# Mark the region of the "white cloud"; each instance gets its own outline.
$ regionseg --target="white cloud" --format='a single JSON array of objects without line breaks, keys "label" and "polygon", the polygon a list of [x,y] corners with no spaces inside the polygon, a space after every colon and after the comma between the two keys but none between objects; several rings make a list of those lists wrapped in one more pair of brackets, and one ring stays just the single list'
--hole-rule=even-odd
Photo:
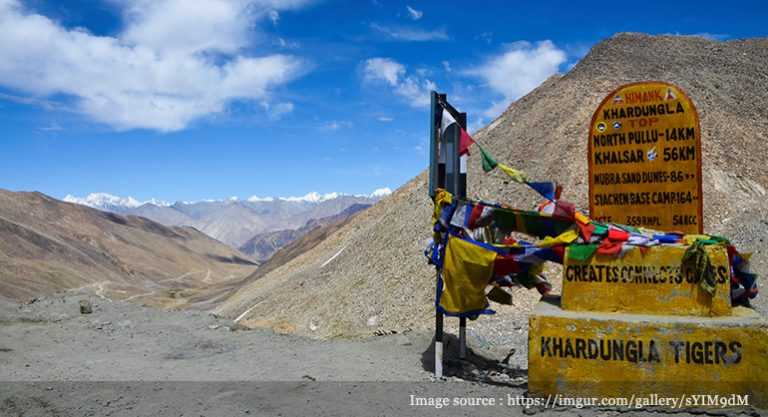
[{"label": "white cloud", "polygon": [[451,72],[452,70],[451,66],[449,61],[445,60],[441,62],[446,73],[447,72]]},{"label": "white cloud", "polygon": [[542,41],[534,44],[527,42],[519,42],[509,45],[502,54],[490,58],[483,64],[466,72],[471,75],[483,79],[492,90],[503,97],[502,101],[496,102],[484,113],[488,118],[497,116],[513,101],[532,90],[553,74],[557,73],[559,66],[566,61],[566,53],[549,41]]},{"label": "white cloud", "polygon": [[270,10],[268,14],[269,17],[273,24],[273,25],[277,25],[279,22],[280,16],[278,11],[276,10]]},{"label": "white cloud", "polygon": [[406,9],[410,18],[413,20],[418,20],[422,18],[423,16],[423,12],[415,9],[410,6],[411,5],[406,5]]},{"label": "white cloud", "polygon": [[411,106],[416,108],[428,106],[430,101],[429,92],[437,88],[436,84],[428,79],[407,74],[405,66],[390,58],[384,58],[379,57],[366,60],[364,67],[364,79],[368,81],[382,81],[391,87],[396,94],[406,99]]},{"label": "white cloud", "polygon": [[[484,118],[488,118],[492,119],[498,116],[505,111],[513,99],[509,99],[505,98],[504,100],[496,101],[492,101],[491,105],[483,111],[482,115]],[[475,130],[477,130],[486,124],[484,119],[476,119],[479,124],[474,125]]]},{"label": "white cloud", "polygon": [[[143,128],[165,131],[181,130],[198,118],[224,111],[228,103],[236,99],[267,100],[273,88],[286,83],[304,72],[302,59],[288,55],[246,56],[242,52],[250,43],[254,24],[271,10],[298,7],[302,1],[283,2],[259,0],[198,0],[193,8],[184,0],[114,0],[123,10],[126,25],[116,37],[94,35],[82,29],[68,29],[46,17],[26,10],[18,0],[0,0],[0,84],[31,95],[47,97],[62,95],[72,99],[75,110],[119,130]],[[210,53],[218,54],[217,62],[210,58]]]},{"label": "white cloud", "polygon": [[37,129],[44,132],[54,132],[63,130],[63,129],[58,123],[54,122],[52,123]]},{"label": "white cloud", "polygon": [[321,126],[322,129],[327,130],[338,130],[344,128],[349,128],[353,126],[352,122],[348,121],[338,121],[334,120],[326,123]]},{"label": "white cloud", "polygon": [[386,123],[392,122],[394,119],[394,118],[387,116],[380,116],[376,118],[378,121]]},{"label": "white cloud", "polygon": [[474,37],[475,40],[480,40],[484,41],[489,44],[492,43],[493,39],[493,33],[491,32],[484,32]]},{"label": "white cloud", "polygon": [[445,29],[426,30],[418,28],[399,26],[387,26],[376,23],[371,23],[370,27],[374,30],[384,35],[391,40],[402,41],[412,41],[416,42],[433,41],[442,41],[449,40],[449,37]]},{"label": "white cloud", "polygon": [[277,37],[273,43],[274,44],[283,48],[288,49],[296,49],[300,47],[301,46],[299,42],[287,40],[281,37]]},{"label": "white cloud", "polygon": [[392,190],[391,189],[387,187],[382,187],[384,188],[379,188],[373,191],[370,195],[370,197],[375,198],[383,197],[391,194]]},{"label": "white cloud", "polygon": [[294,104],[291,102],[280,102],[275,104],[265,101],[260,103],[262,107],[267,113],[268,117],[272,120],[280,120],[284,115],[291,113],[294,109]]},{"label": "white cloud", "polygon": [[405,67],[396,61],[389,58],[370,58],[365,63],[364,74],[366,79],[371,80],[383,80],[392,86],[396,86],[399,80],[405,73]]}]

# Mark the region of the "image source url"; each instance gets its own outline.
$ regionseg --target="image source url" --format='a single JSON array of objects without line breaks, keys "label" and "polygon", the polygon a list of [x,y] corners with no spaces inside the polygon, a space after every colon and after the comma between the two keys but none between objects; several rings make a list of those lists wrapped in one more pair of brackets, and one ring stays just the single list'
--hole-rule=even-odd
[{"label": "image source url", "polygon": [[575,408],[594,407],[618,407],[639,409],[657,407],[673,409],[704,407],[732,408],[749,406],[749,395],[729,394],[725,395],[717,394],[684,394],[678,397],[673,397],[657,394],[641,395],[643,396],[633,395],[626,397],[576,397],[558,394],[541,397],[530,397],[508,394],[504,397],[443,397],[419,396],[411,394],[409,398],[409,405],[416,407],[431,407],[439,409],[446,407],[493,407],[500,406],[529,408],[534,407],[552,408],[557,407],[571,407]]}]

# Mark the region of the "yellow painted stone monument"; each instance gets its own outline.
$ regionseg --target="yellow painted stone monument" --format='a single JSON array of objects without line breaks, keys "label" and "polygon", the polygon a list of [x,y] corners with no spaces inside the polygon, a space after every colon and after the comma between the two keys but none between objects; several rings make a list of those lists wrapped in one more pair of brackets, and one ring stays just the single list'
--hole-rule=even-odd
[{"label": "yellow painted stone monument", "polygon": [[[562,296],[542,299],[529,318],[529,391],[533,394],[607,397],[658,394],[680,396],[683,406],[696,406],[685,399],[698,395],[748,395],[749,405],[768,408],[768,321],[749,308],[731,306],[731,269],[724,245],[712,245],[705,248],[715,276],[714,293],[705,292],[696,277],[680,267],[687,245],[672,244],[631,249],[616,256],[595,254],[583,262],[564,258]],[[589,174],[591,217],[596,220],[692,234],[702,233],[701,150],[699,120],[692,102],[679,87],[661,81],[624,85],[608,95],[594,114],[590,125]]]}]

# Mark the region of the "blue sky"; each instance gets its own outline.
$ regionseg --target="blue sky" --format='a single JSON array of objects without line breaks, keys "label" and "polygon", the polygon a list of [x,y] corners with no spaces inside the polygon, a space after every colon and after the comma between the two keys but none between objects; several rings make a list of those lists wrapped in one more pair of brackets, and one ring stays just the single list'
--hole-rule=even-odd
[{"label": "blue sky", "polygon": [[475,2],[284,0],[0,0],[0,188],[41,191],[56,197],[103,192],[145,200],[152,198],[170,201],[253,196],[289,196],[317,192],[368,193],[380,187],[397,188],[426,167],[428,89],[437,88],[469,115],[470,127],[480,127],[551,74],[566,71],[597,42],[617,32],[700,34],[720,40],[768,35],[768,7],[761,2],[603,2],[592,5],[575,2]]}]

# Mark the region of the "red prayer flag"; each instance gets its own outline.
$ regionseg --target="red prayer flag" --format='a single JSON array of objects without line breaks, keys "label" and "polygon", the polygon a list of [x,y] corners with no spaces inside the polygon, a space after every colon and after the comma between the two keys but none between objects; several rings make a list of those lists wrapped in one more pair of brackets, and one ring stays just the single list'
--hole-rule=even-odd
[{"label": "red prayer flag", "polygon": [[606,239],[601,242],[601,245],[597,248],[596,252],[599,254],[608,255],[617,255],[620,253],[624,243],[622,242],[616,242],[609,239]]},{"label": "red prayer flag", "polygon": [[468,222],[469,228],[475,228],[476,226],[476,222],[480,217],[481,216],[484,209],[484,205],[480,204],[476,204],[473,208]]},{"label": "red prayer flag", "polygon": [[504,276],[509,274],[521,272],[521,268],[519,263],[512,257],[497,256],[494,262],[494,276]]},{"label": "red prayer flag", "polygon": [[459,146],[459,155],[469,154],[469,147],[476,142],[474,140],[464,129],[461,129],[461,132]]},{"label": "red prayer flag", "polygon": [[608,232],[607,238],[616,242],[621,242],[626,241],[628,240],[630,235],[628,232],[621,230],[613,228],[610,228]]},{"label": "red prayer flag", "polygon": [[593,233],[596,228],[596,226],[595,225],[591,223],[585,224],[582,223],[577,221],[576,223],[580,230],[582,238],[586,241],[584,242],[589,242]]}]

